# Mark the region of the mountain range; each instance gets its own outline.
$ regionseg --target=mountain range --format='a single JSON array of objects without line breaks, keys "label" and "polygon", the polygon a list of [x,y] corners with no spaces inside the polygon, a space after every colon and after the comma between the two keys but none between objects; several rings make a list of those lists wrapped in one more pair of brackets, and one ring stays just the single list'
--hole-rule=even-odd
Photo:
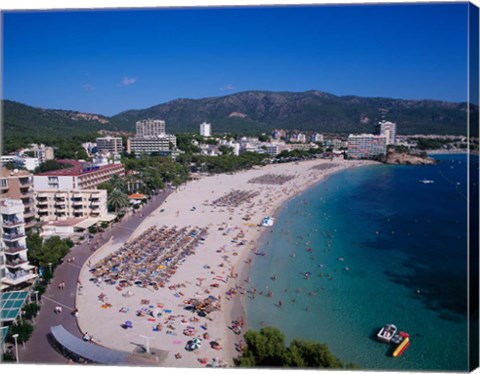
[{"label": "mountain range", "polygon": [[31,135],[31,139],[53,136],[72,136],[96,132],[102,129],[113,131],[135,131],[135,122],[142,119],[153,118],[165,120],[167,133],[198,132],[200,123],[206,121],[212,124],[212,132],[255,133],[267,132],[276,128],[291,129],[324,133],[353,133],[376,132],[378,121],[384,119],[397,123],[398,134],[442,134],[467,135],[467,103],[457,103],[429,100],[410,100],[386,98],[370,98],[355,96],[339,96],[315,90],[304,92],[285,92],[247,91],[226,96],[197,99],[178,99],[144,109],[128,110],[110,117],[67,110],[57,110],[38,108],[8,100],[3,100],[3,128],[5,138]]}]

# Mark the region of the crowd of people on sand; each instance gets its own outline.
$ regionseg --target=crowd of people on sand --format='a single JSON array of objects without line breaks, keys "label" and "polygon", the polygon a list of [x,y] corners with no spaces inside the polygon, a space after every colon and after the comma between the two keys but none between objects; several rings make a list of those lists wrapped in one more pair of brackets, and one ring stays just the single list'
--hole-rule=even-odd
[{"label": "crowd of people on sand", "polygon": [[282,185],[290,180],[294,178],[294,175],[279,174],[275,174],[269,173],[249,180],[248,183],[266,184],[271,185]]},{"label": "crowd of people on sand", "polygon": [[227,194],[222,196],[211,203],[211,205],[219,207],[237,207],[242,204],[248,202],[259,194],[259,191],[233,190]]},{"label": "crowd of people on sand", "polygon": [[128,286],[149,287],[157,289],[166,285],[179,266],[185,261],[185,257],[194,254],[196,249],[205,239],[208,234],[208,229],[188,226],[180,228],[176,226],[170,228],[166,226],[159,228],[152,226],[143,233],[94,265],[90,269],[91,276],[90,280],[100,287],[103,283],[115,286],[118,291],[123,291]]},{"label": "crowd of people on sand", "polygon": [[322,170],[320,171],[327,170],[336,167],[340,165],[336,163],[325,163],[317,165],[311,167],[310,170]]}]

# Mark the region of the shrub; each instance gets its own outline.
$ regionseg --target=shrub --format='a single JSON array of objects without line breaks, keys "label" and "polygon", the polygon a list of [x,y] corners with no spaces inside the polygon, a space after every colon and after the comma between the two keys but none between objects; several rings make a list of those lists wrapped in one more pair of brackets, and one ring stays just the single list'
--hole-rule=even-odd
[{"label": "shrub", "polygon": [[25,305],[25,307],[23,309],[25,313],[24,316],[26,319],[30,320],[37,315],[40,308],[36,303],[32,303]]},{"label": "shrub", "polygon": [[13,341],[13,335],[17,334],[19,335],[17,339],[18,343],[23,343],[27,341],[30,337],[32,334],[34,329],[33,325],[26,321],[22,320],[20,320],[15,324],[11,325],[8,332],[8,337],[7,335],[8,340]]}]

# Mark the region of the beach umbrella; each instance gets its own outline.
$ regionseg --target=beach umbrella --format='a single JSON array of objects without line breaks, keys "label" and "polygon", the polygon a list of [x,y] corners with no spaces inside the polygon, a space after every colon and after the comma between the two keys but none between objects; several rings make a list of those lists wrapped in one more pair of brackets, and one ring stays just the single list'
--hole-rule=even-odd
[{"label": "beach umbrella", "polygon": [[124,327],[127,328],[133,328],[133,323],[131,321],[127,320],[126,322],[125,320]]},{"label": "beach umbrella", "polygon": [[200,348],[201,346],[201,339],[197,338],[195,338],[191,340],[187,343],[186,349],[187,347],[187,350],[195,350]]}]

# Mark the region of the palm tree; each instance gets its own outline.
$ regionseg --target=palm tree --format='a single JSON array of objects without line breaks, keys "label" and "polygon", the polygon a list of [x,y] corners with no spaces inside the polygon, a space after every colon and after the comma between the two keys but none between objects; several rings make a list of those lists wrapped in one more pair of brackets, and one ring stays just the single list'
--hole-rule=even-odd
[{"label": "palm tree", "polygon": [[125,193],[118,189],[114,189],[108,196],[108,203],[117,213],[120,208],[122,208],[128,206],[129,202],[128,197]]},{"label": "palm tree", "polygon": [[110,181],[109,181],[113,188],[113,189],[117,189],[121,191],[124,191],[125,187],[125,183],[124,179],[119,176],[118,174],[114,174],[110,179]]}]

